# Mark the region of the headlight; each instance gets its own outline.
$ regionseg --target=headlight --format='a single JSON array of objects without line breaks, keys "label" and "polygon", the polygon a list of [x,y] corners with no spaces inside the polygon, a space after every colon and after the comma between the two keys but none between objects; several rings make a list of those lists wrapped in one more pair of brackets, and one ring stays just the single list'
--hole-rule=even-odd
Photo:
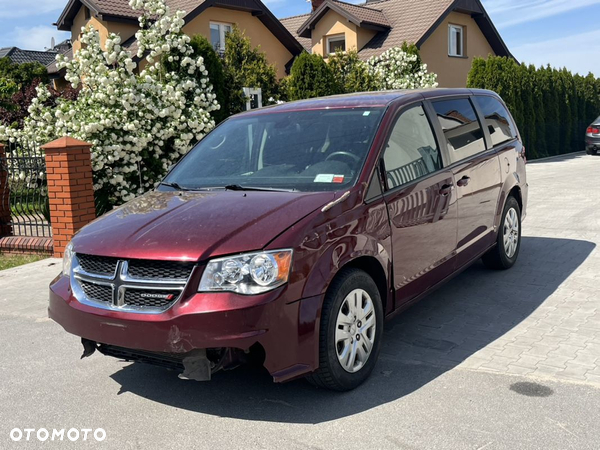
[{"label": "headlight", "polygon": [[72,264],[72,260],[74,255],[73,248],[73,246],[71,242],[69,242],[64,251],[63,262],[63,275],[68,276],[70,276]]},{"label": "headlight", "polygon": [[199,292],[229,291],[249,295],[263,293],[285,284],[288,280],[292,257],[292,250],[279,250],[264,252],[243,254],[235,256],[215,259],[209,261],[202,277],[199,288]]}]

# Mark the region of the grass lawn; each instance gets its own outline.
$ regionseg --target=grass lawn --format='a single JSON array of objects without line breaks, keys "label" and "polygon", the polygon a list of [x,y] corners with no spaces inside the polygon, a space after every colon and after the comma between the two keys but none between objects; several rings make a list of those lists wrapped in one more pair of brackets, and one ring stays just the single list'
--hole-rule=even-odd
[{"label": "grass lawn", "polygon": [[14,255],[0,254],[0,270],[3,270],[11,268],[48,258],[48,256],[42,255]]}]

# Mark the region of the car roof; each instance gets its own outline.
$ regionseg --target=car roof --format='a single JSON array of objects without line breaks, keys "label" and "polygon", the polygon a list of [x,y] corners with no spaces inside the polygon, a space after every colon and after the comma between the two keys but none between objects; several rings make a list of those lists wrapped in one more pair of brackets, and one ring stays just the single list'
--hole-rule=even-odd
[{"label": "car roof", "polygon": [[432,88],[430,89],[413,89],[357,93],[329,96],[284,103],[265,107],[242,113],[243,116],[256,115],[285,112],[328,109],[357,108],[369,108],[386,107],[393,102],[398,100],[402,103],[407,103],[425,98],[430,98],[457,95],[463,95],[484,94],[498,96],[493,91],[477,90],[462,88]]}]

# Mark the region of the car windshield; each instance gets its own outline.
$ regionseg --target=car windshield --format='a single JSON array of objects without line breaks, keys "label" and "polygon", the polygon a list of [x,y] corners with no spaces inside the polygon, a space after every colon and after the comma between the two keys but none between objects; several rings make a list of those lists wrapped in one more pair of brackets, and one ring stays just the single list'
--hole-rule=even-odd
[{"label": "car windshield", "polygon": [[282,112],[272,112],[256,115],[235,117],[223,123],[203,139],[168,175],[163,184],[178,189],[251,189],[308,191],[334,191],[354,185],[362,168],[384,111],[384,108],[353,108]]}]

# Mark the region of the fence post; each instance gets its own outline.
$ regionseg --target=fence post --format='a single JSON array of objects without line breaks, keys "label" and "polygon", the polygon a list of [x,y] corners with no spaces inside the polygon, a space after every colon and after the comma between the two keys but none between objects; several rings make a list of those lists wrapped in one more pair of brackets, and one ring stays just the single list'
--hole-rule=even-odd
[{"label": "fence post", "polygon": [[8,168],[4,145],[0,142],[0,237],[9,236],[12,234],[11,221],[10,200],[10,196],[8,174]]},{"label": "fence post", "polygon": [[40,147],[45,151],[48,191],[53,238],[54,257],[62,257],[66,246],[72,237],[77,231],[96,217],[92,176],[91,155],[91,144],[68,137],[63,137]]}]

